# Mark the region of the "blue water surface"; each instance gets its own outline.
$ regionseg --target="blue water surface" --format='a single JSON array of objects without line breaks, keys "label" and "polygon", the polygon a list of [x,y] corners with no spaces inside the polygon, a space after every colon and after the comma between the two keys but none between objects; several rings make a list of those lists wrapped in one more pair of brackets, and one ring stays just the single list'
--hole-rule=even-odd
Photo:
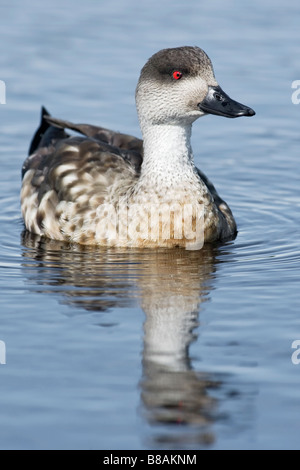
[{"label": "blue water surface", "polygon": [[[294,0],[283,5],[280,0],[222,1],[165,0],[146,2],[134,0],[59,0],[43,3],[33,0],[2,0],[0,7],[0,79],[6,84],[5,103],[0,105],[0,232],[0,449],[300,449],[300,365],[292,342],[300,338],[299,239],[300,107],[291,82],[300,79],[299,55],[300,33],[300,3]],[[193,143],[196,164],[207,174],[232,209],[240,227],[237,239],[219,246],[205,246],[201,251],[169,250],[125,250],[68,246],[63,243],[42,240],[24,231],[19,204],[20,172],[32,136],[38,124],[41,104],[45,105],[54,116],[77,122],[88,122],[140,136],[133,94],[140,69],[148,58],[160,48],[198,44],[212,59],[217,80],[228,95],[256,109],[255,118],[231,120],[209,115],[194,124]]]}]

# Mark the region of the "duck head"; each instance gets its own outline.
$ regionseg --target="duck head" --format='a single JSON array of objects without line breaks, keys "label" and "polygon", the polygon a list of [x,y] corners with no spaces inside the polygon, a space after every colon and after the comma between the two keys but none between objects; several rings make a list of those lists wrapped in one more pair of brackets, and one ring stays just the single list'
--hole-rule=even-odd
[{"label": "duck head", "polygon": [[181,47],[161,50],[150,58],[142,69],[136,90],[136,105],[142,127],[144,123],[153,124],[190,124],[198,118],[206,114],[213,114],[230,118],[255,115],[254,110],[230,98],[218,84],[215,78],[211,61],[205,52],[198,47]]}]

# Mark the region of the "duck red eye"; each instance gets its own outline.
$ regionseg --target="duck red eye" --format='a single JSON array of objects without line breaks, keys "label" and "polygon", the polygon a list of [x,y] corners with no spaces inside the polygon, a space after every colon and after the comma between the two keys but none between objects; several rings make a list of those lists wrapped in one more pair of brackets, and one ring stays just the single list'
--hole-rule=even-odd
[{"label": "duck red eye", "polygon": [[179,71],[174,71],[172,75],[175,80],[179,80],[182,76],[182,73]]}]

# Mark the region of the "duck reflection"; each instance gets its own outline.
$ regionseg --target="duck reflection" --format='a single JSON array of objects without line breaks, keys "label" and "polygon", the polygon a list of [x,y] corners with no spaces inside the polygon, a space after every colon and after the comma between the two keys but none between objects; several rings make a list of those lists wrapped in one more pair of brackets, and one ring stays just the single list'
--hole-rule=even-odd
[{"label": "duck reflection", "polygon": [[188,434],[186,428],[181,433],[156,436],[156,444],[161,443],[171,445],[188,441],[210,443],[215,439],[210,429],[216,415],[217,404],[209,390],[220,386],[220,382],[208,374],[193,371],[189,350],[190,346],[197,338],[196,329],[199,324],[198,316],[202,303],[209,299],[209,293],[216,266],[214,250],[211,246],[198,251],[189,252],[184,250],[151,253],[151,262],[148,262],[148,271],[151,275],[151,281],[145,276],[138,279],[141,298],[141,304],[146,316],[144,327],[143,374],[141,383],[143,410],[149,422],[153,424],[175,424],[188,425],[197,433]]},{"label": "duck reflection", "polygon": [[211,389],[223,386],[213,375],[193,370],[189,350],[191,345],[197,338],[198,318],[202,303],[208,300],[216,269],[216,247],[206,246],[201,251],[169,250],[124,250],[75,246],[51,240],[45,240],[26,231],[22,235],[24,266],[27,279],[37,285],[40,292],[54,292],[64,303],[90,311],[106,311],[111,308],[130,305],[138,299],[145,314],[143,358],[143,374],[140,382],[142,411],[148,422],[155,425],[166,424],[175,425],[188,425],[189,431],[185,426],[181,436],[171,430],[166,435],[166,428],[154,438],[157,445],[161,442],[171,444],[179,440],[180,444],[189,437],[189,441],[210,443],[215,439],[211,427],[217,416],[217,400],[212,396]]}]

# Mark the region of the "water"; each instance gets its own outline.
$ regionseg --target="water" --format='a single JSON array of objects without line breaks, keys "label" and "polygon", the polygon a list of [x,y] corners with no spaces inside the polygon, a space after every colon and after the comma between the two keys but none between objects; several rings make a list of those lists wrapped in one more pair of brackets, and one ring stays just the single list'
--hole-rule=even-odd
[{"label": "water", "polygon": [[[283,9],[281,1],[255,0],[248,5],[232,0],[224,2],[156,1],[141,4],[137,0],[100,2],[54,1],[46,5],[33,0],[1,2],[1,79],[6,83],[6,104],[0,105],[1,124],[0,265],[0,339],[6,346],[6,364],[0,364],[0,448],[5,449],[154,449],[299,448],[300,366],[292,363],[292,341],[300,339],[299,292],[299,170],[299,105],[292,104],[292,82],[299,79],[300,3],[292,0]],[[79,122],[95,123],[140,136],[134,104],[134,90],[139,70],[150,55],[161,48],[196,43],[211,56],[220,85],[230,96],[256,109],[255,118],[232,120],[209,116],[194,124],[193,145],[197,165],[210,177],[237,217],[239,232],[235,241],[194,252],[179,250],[123,250],[80,248],[52,241],[44,242],[24,231],[19,208],[20,171],[32,135],[38,123],[41,103],[55,116]]]}]

